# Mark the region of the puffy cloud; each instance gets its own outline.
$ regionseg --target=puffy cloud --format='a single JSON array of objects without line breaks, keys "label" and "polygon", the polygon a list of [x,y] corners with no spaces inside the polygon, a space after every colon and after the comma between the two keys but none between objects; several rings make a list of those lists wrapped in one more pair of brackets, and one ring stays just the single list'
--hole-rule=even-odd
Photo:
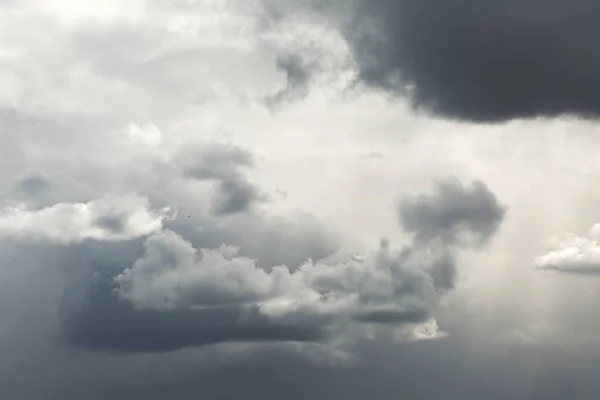
[{"label": "puffy cloud", "polygon": [[216,181],[215,187],[216,191],[212,201],[212,211],[218,215],[226,215],[239,213],[249,210],[256,204],[266,200],[266,195],[255,185],[247,181],[242,170],[254,167],[254,160],[250,152],[236,146],[214,143],[195,151],[183,150],[181,154],[177,154],[175,158],[181,157],[181,160],[176,160],[181,164],[185,174],[190,177],[199,180]]},{"label": "puffy cloud", "polygon": [[577,114],[596,118],[600,111],[600,102],[597,94],[600,81],[598,73],[596,51],[589,43],[599,33],[597,21],[600,16],[600,7],[592,0],[578,0],[569,4],[559,1],[541,3],[534,0],[495,1],[380,0],[359,2],[357,18],[347,29],[362,79],[369,84],[389,90],[406,94],[416,106],[446,116],[476,121],[496,121],[523,117],[552,116],[562,114]]},{"label": "puffy cloud", "polygon": [[[277,265],[266,268],[256,260],[240,254],[236,248],[224,245],[215,248],[195,247],[183,237],[168,229],[148,237],[139,256],[133,253],[102,266],[90,260],[90,271],[76,287],[86,288],[77,302],[67,290],[67,304],[81,304],[62,308],[64,335],[70,343],[94,349],[130,352],[171,350],[184,347],[236,341],[325,341],[354,334],[360,326],[406,326],[420,327],[416,339],[443,336],[436,324],[431,322],[439,299],[439,291],[453,288],[456,271],[456,258],[465,247],[448,240],[447,231],[438,231],[426,242],[415,232],[413,243],[394,251],[387,240],[382,240],[379,247],[358,256],[340,256],[315,262],[309,259],[300,265]],[[464,223],[464,232],[475,235],[485,231],[488,240],[494,230],[484,230],[480,224],[469,224],[469,217],[480,215],[477,207],[470,213],[463,213],[455,218],[456,223]],[[481,196],[482,183],[470,185],[480,190],[470,191],[469,187],[457,186],[468,205],[472,197]],[[419,197],[422,203],[434,204],[445,186],[442,182],[437,192]],[[407,197],[402,216],[407,215],[412,199]],[[487,223],[499,224],[504,213],[500,213]],[[490,195],[488,201],[500,208],[492,192],[482,192]],[[438,209],[425,207],[424,213],[434,213]]]},{"label": "puffy cloud", "polygon": [[464,234],[472,234],[472,240],[478,244],[485,244],[497,230],[504,217],[505,207],[499,203],[494,193],[481,181],[475,181],[468,185],[463,185],[456,179],[439,181],[434,194],[402,199],[398,207],[398,212],[401,226],[408,232],[415,233],[417,241],[428,242],[438,239],[445,243],[452,244],[463,239]]},{"label": "puffy cloud", "polygon": [[593,274],[600,273],[600,224],[596,224],[590,230],[587,236],[579,236],[572,234],[565,237],[552,239],[550,243],[551,249],[546,254],[535,257],[534,263],[537,268],[567,273]]},{"label": "puffy cloud", "polygon": [[429,271],[440,290],[453,288],[457,272],[455,259],[453,252],[456,247],[483,246],[496,233],[504,219],[506,207],[500,203],[493,192],[482,181],[474,181],[466,185],[455,179],[438,180],[434,193],[416,196],[407,196],[401,199],[398,203],[397,209],[399,221],[404,230],[414,235],[415,248],[428,248],[427,254],[438,254],[434,261],[423,263],[428,266]]},{"label": "puffy cloud", "polygon": [[150,234],[161,229],[164,221],[172,213],[168,207],[161,210],[149,210],[147,199],[136,195],[124,196],[107,195],[100,199],[84,203],[61,203],[40,209],[29,209],[23,206],[7,206],[0,213],[0,235],[6,236],[45,239],[62,243],[75,243],[90,239],[116,241],[129,239]]},{"label": "puffy cloud", "polygon": [[157,146],[161,144],[162,140],[162,135],[159,129],[155,125],[151,124],[142,125],[142,126],[132,123],[130,123],[124,131],[124,135],[134,142],[139,143],[150,146]]}]

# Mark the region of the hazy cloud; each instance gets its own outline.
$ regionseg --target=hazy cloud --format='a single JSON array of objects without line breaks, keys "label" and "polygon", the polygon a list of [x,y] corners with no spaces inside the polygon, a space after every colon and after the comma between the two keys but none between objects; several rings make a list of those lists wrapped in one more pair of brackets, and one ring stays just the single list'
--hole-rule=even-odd
[{"label": "hazy cloud", "polygon": [[431,194],[402,198],[398,206],[398,213],[401,226],[408,232],[414,233],[416,241],[425,243],[439,240],[449,245],[459,242],[464,239],[470,240],[477,244],[483,244],[490,239],[500,226],[505,214],[505,208],[497,199],[494,193],[481,181],[475,181],[466,185],[455,179],[448,179],[437,182],[435,191]]}]

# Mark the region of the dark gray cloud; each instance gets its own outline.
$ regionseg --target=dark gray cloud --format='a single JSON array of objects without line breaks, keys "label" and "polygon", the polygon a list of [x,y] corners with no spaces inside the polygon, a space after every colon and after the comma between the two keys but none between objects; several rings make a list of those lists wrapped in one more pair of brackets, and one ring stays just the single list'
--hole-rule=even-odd
[{"label": "dark gray cloud", "polygon": [[49,180],[42,174],[38,172],[33,171],[29,171],[20,177],[19,177],[15,183],[16,188],[21,191],[25,194],[29,196],[39,196],[50,184]]},{"label": "dark gray cloud", "polygon": [[447,179],[436,182],[435,190],[431,193],[412,196],[404,196],[398,202],[397,211],[400,224],[405,231],[414,235],[413,247],[417,249],[424,248],[428,249],[427,254],[435,254],[434,259],[424,264],[429,266],[429,271],[439,291],[453,288],[457,273],[455,250],[459,248],[474,246],[478,247],[487,243],[497,231],[504,219],[506,207],[500,203],[493,192],[482,181],[474,181],[466,185],[455,179]]},{"label": "dark gray cloud", "polygon": [[246,211],[256,203],[260,203],[267,199],[266,195],[261,192],[259,188],[251,183],[244,180],[233,178],[235,179],[221,180],[216,186],[216,192],[214,197],[212,207],[213,212],[218,215],[228,215]]},{"label": "dark gray cloud", "polygon": [[176,162],[181,162],[185,174],[191,178],[199,180],[213,181],[215,193],[212,199],[211,209],[217,215],[229,215],[244,212],[267,200],[267,196],[255,185],[247,180],[243,171],[254,167],[254,160],[252,154],[246,150],[233,145],[221,144],[213,144],[199,149],[187,149],[175,158],[182,158]]},{"label": "dark gray cloud", "polygon": [[489,240],[497,230],[504,217],[506,209],[498,200],[493,192],[481,181],[475,181],[465,186],[455,178],[438,181],[434,192],[430,194],[402,198],[398,206],[398,214],[400,223],[404,230],[414,234],[417,241],[424,242],[439,240],[445,243],[452,244],[463,239],[465,234],[477,244],[483,244]]},{"label": "dark gray cloud", "polygon": [[233,145],[217,143],[212,143],[205,146],[183,150],[177,157],[182,164],[186,174],[191,177],[200,180],[219,180],[230,179],[240,174],[240,170],[254,167],[254,160],[252,155],[249,151]]},{"label": "dark gray cloud", "polygon": [[284,73],[286,82],[284,87],[266,99],[266,104],[270,107],[276,107],[283,102],[290,101],[307,96],[312,82],[321,67],[317,61],[312,59],[308,59],[303,55],[296,52],[291,54],[283,54],[279,55],[276,62],[276,66],[278,70]]},{"label": "dark gray cloud", "polygon": [[[404,219],[417,215],[406,231],[416,233],[413,242],[399,251],[393,250],[387,240],[383,240],[378,248],[360,257],[338,257],[316,262],[300,260],[301,264],[278,264],[269,265],[245,256],[249,249],[226,247],[221,240],[212,247],[192,235],[188,238],[169,230],[124,243],[117,246],[90,240],[68,257],[76,263],[67,275],[68,281],[61,310],[61,323],[64,340],[69,344],[99,351],[134,353],[170,351],[183,348],[230,342],[325,342],[350,334],[359,325],[401,326],[424,322],[431,318],[440,292],[454,287],[457,259],[465,243],[459,243],[458,234],[467,233],[489,241],[501,220],[504,212],[487,188],[478,182],[464,187],[455,182],[440,182],[436,193],[405,199],[400,213]],[[484,220],[480,219],[480,198],[503,211]],[[437,231],[430,232],[430,221],[438,221]],[[274,243],[264,242],[267,249]],[[449,214],[451,227],[445,221]]]},{"label": "dark gray cloud", "polygon": [[407,96],[416,107],[447,117],[476,121],[499,121],[515,118],[575,114],[587,117],[597,117],[600,112],[600,58],[594,40],[600,33],[600,5],[594,0],[561,1],[515,0],[502,1],[494,0],[359,0],[357,4],[356,17],[345,29],[345,34],[352,47],[361,80],[367,84]]},{"label": "dark gray cloud", "polygon": [[[305,267],[289,276],[281,270],[274,270],[268,275],[249,259],[228,254],[228,250],[206,251],[197,259],[192,247],[180,237],[168,233],[147,240],[142,250],[139,242],[124,243],[118,246],[89,242],[69,256],[72,261],[60,313],[61,331],[66,344],[98,351],[133,353],[161,352],[226,342],[324,342],[330,339],[336,324],[349,318],[359,323],[414,323],[423,321],[430,317],[427,301],[428,281],[424,275],[382,249],[369,262],[332,266],[318,265]],[[395,271],[377,287],[377,280],[386,276],[386,268]],[[312,293],[336,296],[331,298],[311,299]],[[380,278],[370,276],[374,271]],[[321,311],[313,307],[324,307]],[[357,279],[365,282],[352,282]]]}]

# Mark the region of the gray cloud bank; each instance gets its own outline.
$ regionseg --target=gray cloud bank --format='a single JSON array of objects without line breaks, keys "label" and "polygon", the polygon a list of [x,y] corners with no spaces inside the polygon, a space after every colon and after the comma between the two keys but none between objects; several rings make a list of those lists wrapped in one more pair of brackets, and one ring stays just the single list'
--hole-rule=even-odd
[{"label": "gray cloud bank", "polygon": [[[492,193],[480,182],[465,187],[457,181],[442,181],[433,194],[401,200],[398,215],[414,236],[413,243],[397,251],[385,240],[375,249],[359,257],[341,257],[319,261],[306,260],[300,264],[276,265],[269,267],[240,253],[238,249],[225,245],[212,248],[192,244],[193,240],[166,229],[148,236],[100,250],[106,243],[90,242],[76,252],[77,267],[72,268],[61,311],[62,330],[67,343],[96,350],[124,352],[157,352],[224,342],[256,342],[265,341],[326,342],[352,333],[355,327],[363,325],[399,326],[424,322],[433,317],[440,291],[452,288],[455,280],[457,257],[471,245],[459,241],[460,235],[465,234],[488,240],[504,218],[504,210]],[[101,255],[111,253],[109,258]]]},{"label": "gray cloud bank", "polygon": [[[359,81],[395,94],[406,96],[417,109],[445,117],[478,122],[498,122],[517,118],[548,117],[570,114],[592,118],[600,116],[600,59],[594,40],[600,33],[600,5],[594,0],[561,1],[513,0],[359,0],[352,2],[310,2],[310,11],[337,21],[349,45],[358,68]],[[291,16],[307,8],[280,5],[278,17],[287,12]],[[273,2],[266,1],[273,8]]]}]

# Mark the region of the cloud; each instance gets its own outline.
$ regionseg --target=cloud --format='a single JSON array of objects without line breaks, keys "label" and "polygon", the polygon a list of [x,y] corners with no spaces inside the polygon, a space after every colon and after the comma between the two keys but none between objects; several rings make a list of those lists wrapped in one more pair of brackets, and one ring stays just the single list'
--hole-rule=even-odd
[{"label": "cloud", "polygon": [[[66,292],[67,304],[80,304],[76,306],[63,307],[62,318],[65,337],[69,343],[97,350],[126,352],[167,351],[185,347],[235,341],[305,341],[326,343],[334,338],[354,335],[361,326],[420,326],[417,338],[444,336],[435,324],[430,321],[437,306],[439,290],[453,287],[457,252],[444,234],[440,236],[441,242],[423,242],[417,234],[413,243],[398,250],[392,249],[388,240],[383,240],[378,247],[359,256],[341,256],[319,261],[306,260],[300,265],[278,265],[266,268],[256,260],[240,254],[238,249],[225,245],[214,248],[195,247],[181,235],[169,230],[164,230],[147,237],[140,253],[125,250],[128,256],[108,261],[89,261],[89,270],[76,287],[84,291],[76,296]],[[464,229],[477,234],[481,229],[481,225],[465,223]],[[440,193],[419,198],[432,204]],[[465,189],[465,200],[478,195],[478,191],[470,192]],[[457,222],[470,222],[467,214],[456,218]],[[436,208],[427,208],[425,212],[435,212]],[[112,254],[119,254],[119,249],[113,249]]]},{"label": "cloud", "polygon": [[314,60],[306,60],[299,54],[291,53],[293,54],[280,54],[277,59],[276,63],[277,69],[283,72],[286,80],[285,87],[273,94],[267,97],[266,102],[267,106],[274,107],[279,105],[285,101],[289,101],[307,96],[312,81],[320,69],[318,63]]},{"label": "cloud", "polygon": [[[596,220],[597,192],[588,175],[598,167],[598,137],[594,123],[565,119],[476,126],[420,116],[406,111],[404,98],[389,100],[389,90],[346,90],[354,77],[355,41],[333,21],[355,2],[270,0],[288,21],[257,27],[258,0],[242,1],[187,0],[97,1],[74,5],[62,0],[4,1],[0,7],[0,130],[2,211],[18,210],[33,222],[22,235],[14,229],[0,235],[0,385],[8,399],[95,399],[222,398],[280,398],[383,399],[394,393],[397,397],[442,398],[597,398],[595,343],[587,342],[566,354],[577,335],[560,335],[561,347],[524,345],[513,351],[499,335],[543,320],[554,333],[564,324],[591,337],[599,331],[592,315],[598,295],[595,280],[531,280],[524,274],[503,274],[503,267],[531,261],[531,247],[552,232],[568,232],[583,221]],[[401,215],[390,204],[400,190],[415,202],[424,186],[441,174],[455,175],[465,182],[459,191],[471,193],[470,179],[479,178],[512,208],[500,231],[481,245],[489,221],[440,204],[439,185],[423,199],[433,217],[416,217],[401,230]],[[165,218],[158,230],[132,228],[127,219],[99,210],[99,221],[82,211],[111,193],[117,206],[133,192],[148,203],[130,208],[126,215],[148,214],[151,221],[165,206],[180,211],[174,219]],[[281,113],[265,108],[264,97],[287,88],[286,71],[277,71],[277,57],[297,53],[299,65],[310,76],[306,98],[294,97]],[[288,196],[247,204],[254,188],[269,196],[278,187]],[[354,356],[351,364],[330,363],[332,353]],[[312,302],[301,294],[328,293],[327,301]],[[70,215],[39,220],[56,207]],[[308,3],[319,3],[318,13],[300,15]],[[375,162],[360,155],[371,153],[385,154]],[[390,239],[377,246],[380,235]]]},{"label": "cloud", "polygon": [[150,234],[161,229],[163,222],[169,215],[171,210],[167,208],[155,211],[148,209],[148,199],[135,195],[123,197],[110,195],[106,195],[100,199],[86,203],[60,203],[37,210],[27,208],[23,206],[13,206],[5,207],[0,214],[0,235],[5,236],[45,239],[66,244],[79,242],[90,239],[114,241],[125,240]]},{"label": "cloud", "polygon": [[[335,265],[308,262],[296,269],[280,266],[266,272],[254,260],[240,256],[230,247],[196,250],[180,236],[166,230],[146,240],[144,253],[128,267],[116,274],[127,263],[127,259],[118,260],[118,264],[112,266],[92,265],[86,277],[67,291],[61,315],[63,334],[68,343],[95,350],[129,352],[154,352],[233,341],[269,342],[294,341],[328,342],[332,329],[342,335],[350,334],[341,327],[355,323],[415,323],[427,320],[435,295],[434,288],[426,275],[383,247],[371,253],[362,261],[346,260]],[[74,288],[85,291],[75,296]]]},{"label": "cloud", "polygon": [[268,198],[257,186],[247,181],[242,170],[254,167],[254,160],[251,153],[237,146],[215,143],[202,148],[193,150],[183,150],[181,154],[176,155],[175,159],[182,157],[175,162],[181,163],[185,173],[188,177],[199,180],[215,181],[215,193],[213,197],[211,207],[213,212],[218,215],[228,215],[248,211],[255,205],[264,201]]},{"label": "cloud", "polygon": [[550,245],[552,249],[545,254],[534,258],[534,265],[539,269],[555,271],[563,273],[586,274],[595,274],[600,273],[600,224],[596,224],[590,230],[586,236],[579,236],[571,234],[561,238],[555,238],[551,240]]},{"label": "cloud", "polygon": [[362,0],[357,2],[355,17],[344,29],[358,67],[360,80],[366,84],[408,97],[415,107],[441,116],[479,122],[489,122],[513,119],[573,114],[596,118],[600,113],[600,59],[591,39],[599,35],[600,6],[593,0],[560,1],[512,0],[506,1],[488,0],[456,1],[434,0]]},{"label": "cloud", "polygon": [[215,214],[220,215],[228,215],[243,212],[247,210],[257,203],[264,202],[267,198],[257,187],[249,182],[239,179],[235,179],[224,180],[220,181],[217,186],[217,190],[213,202],[212,209]]},{"label": "cloud", "polygon": [[185,149],[177,156],[182,164],[187,175],[193,178],[201,180],[221,180],[234,178],[239,175],[240,169],[254,167],[254,160],[252,154],[248,151],[239,147],[231,145],[218,143],[209,143],[208,145],[191,149]]},{"label": "cloud", "polygon": [[434,193],[420,196],[402,198],[398,206],[398,212],[400,223],[404,230],[414,234],[417,241],[426,243],[436,240],[449,244],[453,244],[464,238],[464,234],[472,235],[470,239],[477,244],[483,244],[489,240],[497,230],[504,217],[505,207],[499,203],[494,193],[481,181],[475,181],[466,186],[454,178],[446,180],[438,181]]},{"label": "cloud", "polygon": [[428,266],[429,272],[440,289],[445,290],[453,288],[456,275],[455,247],[461,248],[485,245],[497,231],[504,219],[506,207],[500,203],[493,192],[482,181],[474,181],[469,184],[463,184],[456,179],[437,180],[435,189],[433,193],[415,196],[405,196],[398,201],[397,209],[399,222],[405,231],[414,235],[414,247],[418,249],[425,248],[428,255],[435,254],[435,258],[431,261],[423,264]]},{"label": "cloud", "polygon": [[49,185],[48,179],[43,174],[33,171],[28,171],[28,172],[19,177],[18,178],[15,185],[17,189],[27,195],[32,196],[37,196],[46,189]]},{"label": "cloud", "polygon": [[123,134],[131,140],[131,141],[145,145],[152,146],[157,146],[161,144],[162,140],[162,135],[159,129],[155,125],[151,124],[142,125],[142,126],[132,123],[130,123],[124,131]]}]

